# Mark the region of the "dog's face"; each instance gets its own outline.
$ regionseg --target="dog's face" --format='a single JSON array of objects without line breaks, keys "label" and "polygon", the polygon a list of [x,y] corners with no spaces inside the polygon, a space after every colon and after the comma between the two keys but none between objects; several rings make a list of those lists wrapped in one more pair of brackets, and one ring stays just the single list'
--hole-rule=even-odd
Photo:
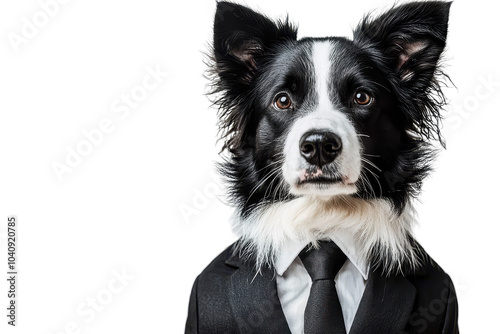
[{"label": "dog's face", "polygon": [[285,46],[272,62],[263,66],[262,74],[256,78],[256,93],[263,98],[258,102],[261,113],[256,131],[256,151],[259,156],[271,151],[279,160],[283,179],[292,195],[315,195],[323,197],[354,194],[364,186],[369,186],[366,173],[375,173],[383,167],[385,171],[390,167],[379,157],[397,154],[401,146],[401,140],[404,135],[404,121],[395,111],[395,104],[387,90],[389,83],[367,54],[345,39],[328,39],[324,40],[308,39]]},{"label": "dog's face", "polygon": [[276,23],[249,9],[235,4],[219,2],[214,29],[214,89],[220,94],[217,101],[220,107],[220,125],[230,157],[223,167],[232,182],[232,193],[243,214],[258,205],[300,196],[316,196],[324,198],[335,196],[354,196],[364,198],[383,197],[391,200],[400,211],[410,195],[415,193],[429,168],[430,151],[426,142],[432,138],[439,138],[439,87],[434,79],[438,60],[445,44],[449,4],[441,2],[412,3],[395,8],[374,20],[365,19],[355,31],[353,40],[342,38],[314,38],[296,39],[296,29],[286,22]]}]

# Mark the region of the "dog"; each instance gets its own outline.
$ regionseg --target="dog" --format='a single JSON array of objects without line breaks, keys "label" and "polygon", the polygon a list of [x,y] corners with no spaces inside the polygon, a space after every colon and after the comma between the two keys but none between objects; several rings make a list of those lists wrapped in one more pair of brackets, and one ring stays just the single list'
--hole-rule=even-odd
[{"label": "dog", "polygon": [[348,257],[334,280],[345,328],[337,333],[458,333],[458,306],[452,280],[429,256],[411,235],[415,219],[412,200],[418,196],[422,182],[431,169],[436,143],[444,144],[441,132],[441,109],[447,103],[440,87],[447,77],[439,65],[446,42],[450,3],[438,1],[409,2],[393,8],[378,16],[366,15],[354,30],[352,39],[337,37],[297,39],[297,29],[288,19],[275,21],[246,7],[231,2],[217,2],[214,26],[213,50],[209,63],[209,75],[215,104],[218,108],[220,138],[223,142],[224,160],[218,167],[227,181],[229,198],[235,207],[233,227],[240,239],[217,257],[197,278],[192,290],[185,333],[313,333],[303,325],[311,281],[299,256],[302,249],[320,249],[322,240],[333,241]]}]

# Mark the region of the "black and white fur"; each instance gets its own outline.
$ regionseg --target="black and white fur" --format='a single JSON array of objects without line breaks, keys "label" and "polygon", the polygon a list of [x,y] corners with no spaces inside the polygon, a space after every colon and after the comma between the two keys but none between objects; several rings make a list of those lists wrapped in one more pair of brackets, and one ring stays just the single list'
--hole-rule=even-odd
[{"label": "black and white fur", "polygon": [[[366,16],[354,31],[353,40],[337,37],[297,39],[297,28],[288,21],[274,21],[243,6],[219,1],[214,28],[213,54],[209,68],[215,102],[218,107],[220,132],[227,155],[219,169],[228,179],[230,198],[237,209],[234,225],[235,230],[241,237],[239,251],[255,258],[258,266],[271,264],[287,239],[313,242],[338,231],[344,231],[355,236],[363,246],[363,251],[374,265],[382,265],[388,272],[418,265],[418,246],[412,239],[413,214],[411,201],[419,192],[422,181],[429,172],[434,152],[430,143],[436,140],[444,144],[440,134],[440,110],[445,101],[440,88],[440,78],[447,78],[440,70],[439,61],[445,45],[450,3],[437,1],[408,3],[391,9],[377,17]],[[321,152],[317,153],[314,148],[332,149],[315,141],[309,148],[301,143],[308,133],[334,134],[334,160],[321,162]],[[306,160],[307,149],[316,152],[319,160]]]}]

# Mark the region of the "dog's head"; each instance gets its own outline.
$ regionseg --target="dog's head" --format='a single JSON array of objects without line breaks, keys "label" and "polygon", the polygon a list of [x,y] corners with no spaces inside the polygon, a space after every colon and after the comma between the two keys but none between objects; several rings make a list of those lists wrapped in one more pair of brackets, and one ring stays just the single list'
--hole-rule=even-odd
[{"label": "dog's head", "polygon": [[401,211],[410,197],[418,192],[422,180],[428,171],[432,151],[428,143],[432,140],[441,140],[439,110],[444,102],[437,78],[440,72],[438,63],[445,44],[450,3],[434,1],[407,3],[393,8],[376,18],[366,17],[355,30],[353,39],[339,38],[306,38],[297,40],[297,29],[286,20],[275,22],[243,6],[226,2],[218,2],[214,28],[212,76],[215,96],[219,111],[221,135],[229,155],[222,167],[231,182],[231,194],[243,216],[259,205],[305,196],[315,196],[328,199],[337,196],[349,196],[364,199],[387,198],[397,211]]}]

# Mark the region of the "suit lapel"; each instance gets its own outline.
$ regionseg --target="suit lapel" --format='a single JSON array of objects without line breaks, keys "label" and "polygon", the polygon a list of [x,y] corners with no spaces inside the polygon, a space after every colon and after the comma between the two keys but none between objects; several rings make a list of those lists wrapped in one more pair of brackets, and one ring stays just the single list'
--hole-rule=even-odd
[{"label": "suit lapel", "polygon": [[290,331],[279,300],[273,271],[267,268],[263,269],[261,274],[256,274],[249,263],[244,263],[233,273],[230,279],[229,299],[235,316],[238,332],[243,333],[278,333],[289,334]]},{"label": "suit lapel", "polygon": [[413,308],[416,294],[416,289],[405,277],[398,275],[394,277],[383,277],[380,271],[371,272],[362,298],[349,333],[354,334],[370,333],[376,329],[377,333],[385,333],[387,334],[403,332]]}]

